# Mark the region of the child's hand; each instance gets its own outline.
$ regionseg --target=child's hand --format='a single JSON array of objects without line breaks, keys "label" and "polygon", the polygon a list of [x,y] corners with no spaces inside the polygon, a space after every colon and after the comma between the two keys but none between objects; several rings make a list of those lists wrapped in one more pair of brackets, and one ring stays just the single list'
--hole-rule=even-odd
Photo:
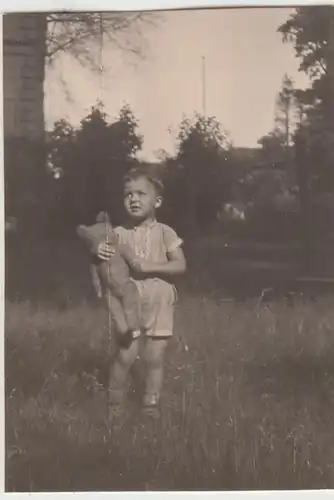
[{"label": "child's hand", "polygon": [[100,259],[105,260],[109,260],[115,253],[115,248],[110,245],[107,243],[102,242],[102,243],[99,244],[97,248],[97,255]]},{"label": "child's hand", "polygon": [[143,264],[142,260],[138,258],[135,258],[137,259],[132,260],[131,265],[132,270],[137,273],[139,273],[143,272],[142,270]]},{"label": "child's hand", "polygon": [[137,259],[133,261],[132,266],[133,270],[138,273],[148,273],[152,271],[152,266],[150,262],[146,260],[142,259]]}]

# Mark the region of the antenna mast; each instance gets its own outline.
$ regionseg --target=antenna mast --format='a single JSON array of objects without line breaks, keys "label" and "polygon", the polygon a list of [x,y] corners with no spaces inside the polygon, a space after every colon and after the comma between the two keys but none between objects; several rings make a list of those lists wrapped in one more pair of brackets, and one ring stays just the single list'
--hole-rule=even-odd
[{"label": "antenna mast", "polygon": [[202,108],[203,114],[205,117],[207,112],[206,105],[206,60],[205,56],[202,56]]}]

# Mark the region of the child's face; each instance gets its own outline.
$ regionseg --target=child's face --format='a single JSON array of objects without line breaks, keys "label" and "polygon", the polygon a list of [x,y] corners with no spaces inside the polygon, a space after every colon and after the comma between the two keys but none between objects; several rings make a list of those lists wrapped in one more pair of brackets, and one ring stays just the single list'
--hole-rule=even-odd
[{"label": "child's face", "polygon": [[124,190],[124,206],[129,217],[134,220],[144,220],[154,216],[156,208],[160,207],[162,201],[161,196],[159,196],[154,186],[144,177],[139,177],[139,178],[131,180],[125,183]]}]

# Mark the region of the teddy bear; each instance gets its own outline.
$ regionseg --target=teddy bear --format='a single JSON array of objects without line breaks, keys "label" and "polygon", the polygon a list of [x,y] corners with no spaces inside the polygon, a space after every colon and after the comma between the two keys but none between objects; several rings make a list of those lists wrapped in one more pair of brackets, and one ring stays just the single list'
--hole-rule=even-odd
[{"label": "teddy bear", "polygon": [[[140,334],[140,297],[135,282],[131,279],[130,268],[135,265],[137,258],[133,251],[126,245],[119,246],[117,238],[106,212],[100,212],[97,217],[95,222],[92,226],[80,225],[77,228],[77,235],[83,240],[90,251],[91,255],[91,271],[94,288],[99,298],[105,297],[107,308],[114,324],[116,335],[117,333],[121,342],[129,343]],[[113,250],[113,254],[111,258],[105,261],[96,256],[98,245],[102,242],[108,243]]]}]

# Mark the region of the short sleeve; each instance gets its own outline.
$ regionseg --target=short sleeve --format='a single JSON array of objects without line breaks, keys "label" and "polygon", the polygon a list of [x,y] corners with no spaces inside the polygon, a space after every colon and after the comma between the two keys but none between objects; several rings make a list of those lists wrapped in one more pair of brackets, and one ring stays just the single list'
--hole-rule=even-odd
[{"label": "short sleeve", "polygon": [[180,247],[183,243],[183,241],[176,233],[173,229],[166,225],[162,226],[164,245],[167,252],[171,252],[175,250]]}]

